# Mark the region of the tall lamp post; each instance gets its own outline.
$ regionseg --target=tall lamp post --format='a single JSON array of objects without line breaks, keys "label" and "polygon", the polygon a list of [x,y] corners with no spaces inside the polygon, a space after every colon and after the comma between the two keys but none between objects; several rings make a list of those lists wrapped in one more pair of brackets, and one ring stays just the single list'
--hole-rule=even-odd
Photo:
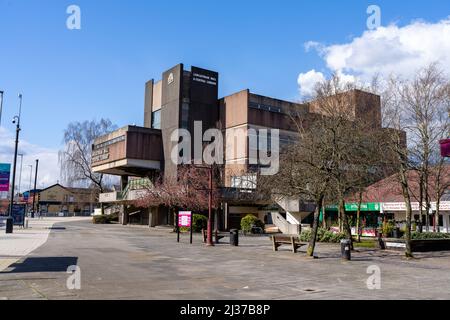
[{"label": "tall lamp post", "polygon": [[[29,204],[31,195],[32,185],[32,177],[33,165],[28,165],[29,168],[30,166],[30,171],[29,188],[29,192],[27,202],[27,208],[29,214],[31,210],[30,211]],[[34,197],[34,192],[33,195]]]},{"label": "tall lamp post", "polygon": [[13,225],[12,216],[14,200],[15,186],[16,173],[18,149],[20,128],[20,118],[22,103],[22,94],[19,94],[19,116],[14,116],[13,120],[13,124],[16,124],[16,130],[15,149],[14,156],[13,173],[12,184],[10,204],[8,221],[7,224],[6,233],[13,233]]},{"label": "tall lamp post", "polygon": [[21,180],[23,164],[23,158],[24,154],[18,154],[18,155],[21,159],[20,166],[19,177],[18,194],[20,200],[21,186]]},{"label": "tall lamp post", "polygon": [[32,219],[33,218],[35,217],[35,213],[37,210],[35,212],[35,202],[36,198],[35,198],[37,179],[38,173],[39,161],[37,158],[36,162],[35,175],[34,187],[33,198],[33,205],[31,215]]},{"label": "tall lamp post", "polygon": [[212,205],[213,183],[213,166],[211,165],[208,166],[194,165],[195,168],[203,169],[207,169],[208,171],[208,180],[209,178],[208,185],[208,212],[207,233],[207,240],[206,245],[209,246],[214,246],[214,243],[212,237]]},{"label": "tall lamp post", "polygon": [[[209,179],[208,184],[208,215],[207,230],[207,234],[206,245],[209,246],[214,246],[214,243],[212,237],[212,207],[213,185],[213,165],[202,165],[192,164],[192,162],[189,162],[192,166],[198,169],[204,169],[208,170],[208,175]],[[178,217],[177,219],[177,226],[178,224]]]},{"label": "tall lamp post", "polygon": [[2,111],[3,107],[3,99],[4,91],[0,91],[0,128],[1,126]]}]

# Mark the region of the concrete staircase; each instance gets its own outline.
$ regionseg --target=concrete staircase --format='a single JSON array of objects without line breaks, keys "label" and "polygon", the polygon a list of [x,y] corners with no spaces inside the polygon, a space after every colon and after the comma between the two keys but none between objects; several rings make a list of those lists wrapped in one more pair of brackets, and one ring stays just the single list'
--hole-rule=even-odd
[{"label": "concrete staircase", "polygon": [[293,224],[287,221],[280,213],[276,212],[272,212],[272,220],[276,227],[278,228],[281,233],[289,235],[296,235],[300,234],[301,228],[300,224]]},{"label": "concrete staircase", "polygon": [[289,199],[281,199],[276,203],[286,212],[285,216],[277,212],[272,212],[272,218],[273,222],[278,229],[284,234],[292,235],[296,235],[300,234],[302,227],[301,221],[309,216],[315,209],[315,205],[308,203],[306,203],[298,199],[293,198]]}]

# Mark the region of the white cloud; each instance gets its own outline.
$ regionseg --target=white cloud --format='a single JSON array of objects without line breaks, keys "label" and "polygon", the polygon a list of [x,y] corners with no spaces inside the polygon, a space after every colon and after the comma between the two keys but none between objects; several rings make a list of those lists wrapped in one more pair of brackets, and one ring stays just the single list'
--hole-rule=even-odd
[{"label": "white cloud", "polygon": [[[30,167],[27,165],[33,165],[32,180],[31,184],[33,188],[34,180],[35,160],[39,158],[39,164],[38,181],[37,186],[41,188],[46,187],[57,182],[60,178],[58,162],[58,151],[32,144],[20,138],[19,143],[19,153],[24,154],[23,159],[21,182],[21,191],[25,191],[29,189],[30,181]],[[0,126],[0,163],[11,163],[11,171],[13,166],[14,154],[15,133],[13,133]],[[16,186],[18,191],[20,165],[20,157],[18,157],[17,163]]]},{"label": "white cloud", "polygon": [[298,78],[298,84],[300,89],[300,93],[303,97],[307,97],[311,96],[314,92],[315,87],[318,82],[321,82],[325,80],[325,77],[323,73],[319,72],[316,72],[314,69],[306,73],[301,73]]},{"label": "white cloud", "polygon": [[[316,42],[310,41],[305,44],[307,51],[313,47],[324,60],[329,70],[345,76],[357,77],[364,82],[368,82],[374,76],[389,77],[392,73],[405,78],[410,78],[417,70],[435,62],[439,63],[442,68],[450,73],[450,58],[450,17],[435,23],[429,23],[422,21],[416,21],[402,27],[393,24],[386,27],[380,27],[375,30],[365,32],[359,37],[355,37],[348,43],[326,46]],[[304,91],[300,85],[301,94]]]}]

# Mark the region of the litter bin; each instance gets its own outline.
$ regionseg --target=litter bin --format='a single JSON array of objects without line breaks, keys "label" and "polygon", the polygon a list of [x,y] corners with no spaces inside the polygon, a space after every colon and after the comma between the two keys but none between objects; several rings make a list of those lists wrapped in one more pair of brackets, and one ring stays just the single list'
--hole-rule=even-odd
[{"label": "litter bin", "polygon": [[10,234],[13,233],[13,218],[9,217],[5,220],[6,224],[6,234]]},{"label": "litter bin", "polygon": [[394,228],[392,234],[393,234],[393,238],[397,238],[396,239],[400,238],[400,229],[398,228]]},{"label": "litter bin", "polygon": [[230,230],[230,245],[233,246],[238,246],[239,244],[239,234],[237,229],[234,229]]},{"label": "litter bin", "polygon": [[341,240],[341,255],[343,260],[351,260],[351,240],[347,239],[343,239],[345,240]]}]

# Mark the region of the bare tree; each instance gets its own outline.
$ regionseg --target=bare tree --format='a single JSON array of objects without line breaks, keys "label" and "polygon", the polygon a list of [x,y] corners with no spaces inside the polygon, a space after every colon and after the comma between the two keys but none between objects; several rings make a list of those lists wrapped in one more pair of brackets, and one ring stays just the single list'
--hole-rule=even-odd
[{"label": "bare tree", "polygon": [[[178,167],[176,177],[165,176],[162,174],[156,178],[154,182],[145,188],[145,192],[141,198],[137,199],[134,203],[137,207],[146,208],[161,206],[165,206],[169,208],[170,212],[176,217],[176,213],[179,208],[190,210],[204,211],[209,209],[209,181],[205,172],[206,168],[199,168],[192,165],[187,165]],[[220,204],[220,174],[216,168],[212,168],[214,172],[213,177],[212,200],[212,209],[217,209]]]},{"label": "bare tree", "polygon": [[429,230],[430,223],[429,214],[431,207],[431,200],[434,196],[431,191],[433,188],[430,184],[430,175],[434,165],[438,165],[439,161],[433,161],[432,157],[438,147],[438,142],[444,135],[448,134],[449,127],[448,106],[449,97],[448,92],[449,81],[439,69],[437,64],[432,64],[427,67],[420,70],[412,80],[403,82],[399,90],[400,97],[404,106],[404,114],[407,125],[405,129],[408,133],[408,141],[411,158],[420,177],[420,190],[419,203],[422,222],[422,203],[425,202],[426,229]]},{"label": "bare tree", "polygon": [[[92,188],[98,193],[103,193],[106,185],[105,175],[98,173],[94,173],[91,168],[92,146],[96,138],[116,130],[116,126],[112,124],[110,120],[102,119],[99,121],[92,121],[76,122],[70,123],[64,132],[64,136],[63,141],[64,145],[64,149],[59,152],[59,162],[61,170],[61,175],[64,181],[71,186],[75,185],[79,185]],[[103,214],[103,205],[102,212]]]},{"label": "bare tree", "polygon": [[[323,120],[326,131],[330,132],[328,144],[329,148],[329,162],[330,186],[333,191],[327,199],[338,203],[341,230],[345,233],[348,239],[353,241],[348,215],[345,208],[346,199],[356,192],[361,193],[365,187],[379,179],[379,169],[380,165],[378,156],[372,152],[378,141],[378,128],[375,124],[379,115],[374,108],[367,108],[365,114],[361,114],[357,109],[364,99],[370,105],[371,100],[377,103],[378,97],[367,92],[362,92],[363,87],[355,83],[344,83],[338,75],[334,75],[332,78],[317,85],[314,100],[311,104],[313,111],[325,115]],[[359,219],[361,203],[361,197],[359,197],[359,208],[357,216],[357,229],[359,229]]]},{"label": "bare tree", "polygon": [[324,127],[319,125],[320,119],[316,121],[316,125],[309,129],[304,128],[302,120],[298,120],[299,141],[283,152],[280,161],[280,171],[275,177],[261,176],[262,185],[270,187],[273,199],[279,200],[294,198],[305,201],[313,201],[316,206],[312,233],[307,251],[307,256],[313,256],[317,237],[317,233],[319,225],[320,209],[329,184],[329,151],[327,141],[328,136],[324,130]]}]

